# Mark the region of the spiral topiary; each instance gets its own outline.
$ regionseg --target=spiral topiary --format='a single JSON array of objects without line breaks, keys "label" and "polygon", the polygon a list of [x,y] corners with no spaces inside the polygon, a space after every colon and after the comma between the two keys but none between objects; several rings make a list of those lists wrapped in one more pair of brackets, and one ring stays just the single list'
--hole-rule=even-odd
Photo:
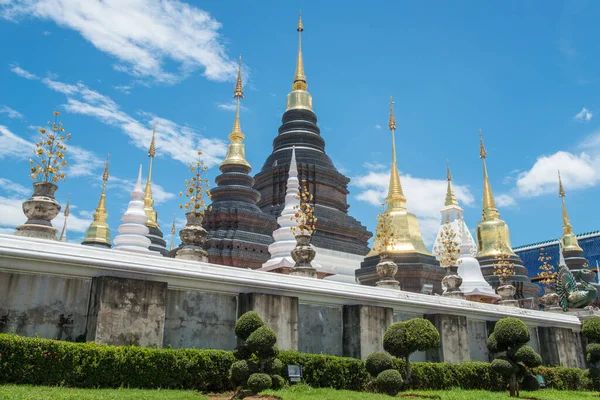
[{"label": "spiral topiary", "polygon": [[276,358],[279,352],[276,343],[277,339],[276,334],[270,327],[266,326],[256,312],[252,311],[246,313],[239,318],[235,327],[235,332],[239,339],[245,341],[234,349],[234,355],[239,361],[232,364],[229,375],[231,383],[237,388],[232,399],[240,399],[257,393],[273,386],[280,387],[286,383],[280,375],[283,371],[283,363]]},{"label": "spiral topiary", "polygon": [[506,355],[493,360],[491,366],[494,371],[509,380],[510,397],[518,397],[519,386],[517,377],[525,377],[528,373],[528,368],[532,368],[541,365],[542,361],[541,357],[532,347],[527,344],[530,339],[530,335],[528,327],[519,319],[510,317],[499,320],[496,324],[494,330],[488,338],[487,342],[488,350],[492,353],[506,352]]},{"label": "spiral topiary", "polygon": [[365,362],[365,366],[367,371],[371,376],[375,378],[382,372],[386,370],[393,369],[395,367],[393,359],[388,353],[380,352],[376,352],[371,354],[366,358]]},{"label": "spiral topiary", "polygon": [[396,396],[403,386],[403,382],[401,374],[397,370],[393,369],[388,369],[378,374],[376,380],[377,388],[379,392],[387,394],[391,396]]}]

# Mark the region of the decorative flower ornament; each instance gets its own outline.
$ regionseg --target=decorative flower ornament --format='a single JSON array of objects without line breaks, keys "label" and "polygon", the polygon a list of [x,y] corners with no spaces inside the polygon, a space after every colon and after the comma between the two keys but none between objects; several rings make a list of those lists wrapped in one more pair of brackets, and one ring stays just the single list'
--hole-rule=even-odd
[{"label": "decorative flower ornament", "polygon": [[41,136],[35,146],[34,152],[37,160],[30,158],[29,161],[31,165],[29,176],[35,181],[56,183],[60,180],[65,180],[65,173],[60,171],[69,164],[65,159],[67,151],[67,147],[64,143],[71,138],[70,133],[65,134],[65,129],[60,121],[58,121],[59,112],[54,110],[53,114],[55,118],[54,122],[47,121],[48,128],[39,127],[38,130]]},{"label": "decorative flower ornament", "polygon": [[295,221],[298,223],[298,227],[292,226],[291,229],[292,233],[296,236],[301,235],[307,235],[312,236],[312,235],[316,229],[316,224],[318,219],[314,214],[313,196],[308,189],[307,180],[301,180],[302,183],[299,188],[299,192],[295,199],[300,199],[300,204],[294,206],[294,215],[290,219]]},{"label": "decorative flower ornament", "polygon": [[205,211],[207,208],[205,198],[210,199],[209,180],[203,177],[208,168],[201,159],[202,152],[198,151],[198,161],[189,164],[189,170],[192,174],[191,179],[186,179],[185,184],[186,188],[184,192],[180,192],[180,196],[187,198],[186,202],[180,204],[180,209],[184,209],[186,212],[193,212],[198,215],[204,215]]}]

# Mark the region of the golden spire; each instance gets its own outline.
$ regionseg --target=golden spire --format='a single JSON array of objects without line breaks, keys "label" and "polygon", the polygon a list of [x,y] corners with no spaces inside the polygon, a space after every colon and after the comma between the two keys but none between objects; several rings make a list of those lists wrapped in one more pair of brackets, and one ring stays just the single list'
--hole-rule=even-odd
[{"label": "golden spire", "polygon": [[172,239],[171,237],[170,251],[174,250],[174,246],[176,229],[176,217],[174,214],[174,217],[171,229]]},{"label": "golden spire", "polygon": [[240,55],[239,60],[237,78],[233,96],[236,100],[236,114],[232,131],[228,137],[230,141],[225,159],[221,164],[221,166],[226,165],[243,165],[251,168],[245,157],[245,148],[243,142],[245,135],[241,132],[240,115],[241,100],[243,97],[243,91],[241,67],[242,67],[242,58]]},{"label": "golden spire", "polygon": [[83,244],[94,245],[99,245],[107,247],[111,247],[110,234],[110,230],[107,222],[106,204],[105,200],[106,194],[106,187],[109,176],[109,161],[110,153],[107,157],[104,171],[102,175],[103,184],[100,199],[97,207],[93,216],[93,220],[86,232],[86,235]]},{"label": "golden spire", "polygon": [[302,52],[302,33],[304,29],[302,21],[302,13],[300,12],[297,28],[298,34],[298,53],[297,57],[296,70],[292,87],[293,90],[301,90],[306,91],[307,89],[306,77],[304,71],[303,59]]},{"label": "golden spire", "polygon": [[395,141],[395,137],[396,123],[393,108],[394,103],[390,95],[390,107],[389,128],[391,132],[392,140],[392,166],[388,194],[386,201],[389,209],[405,210],[406,199],[403,192],[397,167]]},{"label": "golden spire", "polygon": [[483,134],[481,129],[479,129],[480,137],[480,158],[482,159],[484,176],[484,183],[483,206],[483,211],[482,216],[483,220],[495,220],[499,219],[500,215],[496,207],[494,199],[489,181],[485,159],[487,158],[487,153],[483,143]]},{"label": "golden spire", "polygon": [[562,222],[563,234],[561,240],[563,251],[583,251],[579,244],[576,236],[572,230],[572,226],[569,219],[565,202],[565,193],[562,182],[561,178],[560,171],[558,171],[559,189],[559,196],[562,202]]},{"label": "golden spire", "polygon": [[452,181],[452,178],[449,166],[449,161],[447,161],[447,192],[444,206],[458,206],[458,203],[455,194],[454,194],[451,181]]},{"label": "golden spire", "polygon": [[153,160],[156,154],[155,141],[155,137],[156,127],[154,124],[153,129],[151,143],[148,152],[148,157],[150,158],[148,172],[148,176],[144,194],[144,210],[148,219],[145,226],[153,227],[158,229],[159,227],[157,220],[157,214],[153,207],[154,201],[152,197],[151,180],[152,182],[152,172]]},{"label": "golden spire", "polygon": [[70,214],[70,207],[69,209],[70,201],[70,194],[68,194],[68,198],[64,212],[64,219],[63,226],[59,240],[59,241],[64,242],[66,242],[66,236],[67,220]]}]

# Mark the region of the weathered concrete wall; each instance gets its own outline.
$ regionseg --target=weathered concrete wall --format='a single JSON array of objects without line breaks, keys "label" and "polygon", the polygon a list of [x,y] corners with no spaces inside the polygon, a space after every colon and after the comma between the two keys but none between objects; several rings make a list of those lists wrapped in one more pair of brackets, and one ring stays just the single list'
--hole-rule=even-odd
[{"label": "weathered concrete wall", "polygon": [[193,291],[169,290],[167,294],[167,302],[164,335],[164,345],[176,348],[201,348],[231,350],[235,348],[237,342],[234,330],[237,314],[237,296],[215,293],[205,293]]},{"label": "weathered concrete wall", "polygon": [[165,312],[167,292],[167,283],[106,276],[93,279],[92,291],[87,328],[87,340],[98,343],[116,345],[162,346],[164,333]]},{"label": "weathered concrete wall", "polygon": [[539,355],[540,353],[540,346],[538,337],[537,328],[535,327],[531,327],[531,326],[527,328],[529,328],[530,336],[530,340],[528,343]]},{"label": "weathered concrete wall", "polygon": [[91,280],[37,275],[30,275],[0,272],[0,333],[9,333],[13,331],[17,334],[25,336],[38,336],[46,338],[73,341],[85,339],[86,317],[91,285]]},{"label": "weathered concrete wall", "polygon": [[543,364],[547,366],[558,366],[584,368],[586,366],[584,354],[581,350],[582,347],[580,334],[571,330],[563,328],[543,327],[538,327],[540,354],[543,360]]},{"label": "weathered concrete wall", "polygon": [[444,362],[459,363],[470,360],[469,351],[469,339],[467,331],[467,321],[466,317],[441,314],[429,314],[424,317],[430,320],[437,329],[440,334],[440,339],[441,343],[440,347],[433,349],[427,351],[427,360],[433,362]]},{"label": "weathered concrete wall", "polygon": [[469,347],[469,356],[472,361],[476,361],[489,362],[489,352],[487,348],[487,340],[488,336],[487,327],[487,321],[473,320],[468,319],[467,324]]},{"label": "weathered concrete wall", "polygon": [[248,311],[256,311],[261,317],[266,325],[270,326],[277,334],[277,344],[280,349],[285,350],[298,350],[298,298],[260,293],[248,293],[239,295],[239,316]]},{"label": "weathered concrete wall", "polygon": [[343,356],[364,359],[371,353],[379,351],[383,351],[383,337],[388,326],[392,324],[394,319],[393,310],[394,309],[374,306],[360,305],[343,306]]},{"label": "weathered concrete wall", "polygon": [[538,331],[540,348],[540,354],[542,357],[543,365],[548,366],[556,366],[560,365],[560,360],[558,352],[558,346],[556,340],[557,340],[554,328],[548,327],[538,327]]},{"label": "weathered concrete wall", "polygon": [[342,345],[343,339],[342,307],[338,307],[306,304],[299,304],[299,343],[298,350],[302,352],[318,354],[325,354],[341,356],[343,353]]}]

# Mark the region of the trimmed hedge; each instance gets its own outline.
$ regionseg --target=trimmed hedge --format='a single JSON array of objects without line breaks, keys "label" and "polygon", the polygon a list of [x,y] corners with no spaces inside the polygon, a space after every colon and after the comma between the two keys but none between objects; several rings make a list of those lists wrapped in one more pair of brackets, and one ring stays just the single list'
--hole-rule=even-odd
[{"label": "trimmed hedge", "polygon": [[136,388],[180,388],[219,392],[230,389],[228,374],[229,368],[235,360],[231,352],[216,350],[182,349],[157,349],[132,346],[109,346],[92,343],[75,343],[37,338],[29,338],[0,333],[0,383],[8,383],[57,386],[58,385],[87,388],[92,387],[116,388],[122,386]]},{"label": "trimmed hedge", "polygon": [[[131,346],[120,347],[100,345],[92,343],[76,343],[4,334],[0,334],[0,383],[6,383],[82,387],[178,388],[217,392],[233,389],[229,382],[229,369],[236,360],[230,351],[189,349],[156,349]],[[326,387],[362,391],[370,385],[371,380],[363,361],[351,358],[301,353],[294,351],[280,351],[279,358],[283,365],[298,364],[302,366],[304,382],[313,387]],[[410,382],[411,389],[423,389],[440,390],[460,387],[464,389],[505,390],[504,380],[491,370],[489,362],[467,362],[460,364],[415,362],[411,364],[412,375]],[[554,367],[536,367],[531,373],[543,375],[548,387],[561,390],[580,390],[591,387],[587,371],[574,368]],[[405,366],[403,360],[395,360],[395,369],[403,372]],[[284,377],[287,381],[287,368],[283,368]]]}]

